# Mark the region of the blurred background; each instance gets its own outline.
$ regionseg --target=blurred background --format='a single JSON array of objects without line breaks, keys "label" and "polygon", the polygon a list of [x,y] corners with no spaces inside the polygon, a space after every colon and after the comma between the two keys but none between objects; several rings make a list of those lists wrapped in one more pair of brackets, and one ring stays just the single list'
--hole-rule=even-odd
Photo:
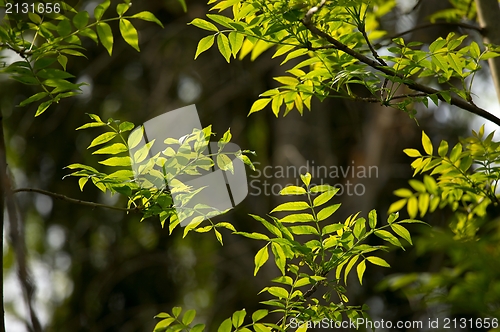
[{"label": "blurred background", "polygon": [[[133,21],[139,32],[141,52],[136,52],[122,40],[115,25],[115,44],[112,56],[89,39],[84,39],[87,58],[70,59],[68,72],[78,73],[77,82],[89,82],[80,96],[62,101],[35,119],[36,106],[20,108],[15,106],[36,91],[0,75],[0,108],[4,119],[9,167],[17,187],[39,188],[79,199],[125,207],[124,197],[104,195],[90,184],[80,192],[76,178],[61,179],[70,172],[64,167],[75,162],[98,167],[97,160],[86,147],[101,132],[99,128],[74,131],[89,120],[87,113],[99,114],[102,119],[113,118],[140,124],[162,113],[195,103],[203,126],[212,125],[219,138],[230,126],[234,142],[244,149],[256,150],[256,173],[248,169],[249,195],[238,207],[215,221],[230,221],[240,231],[262,231],[262,227],[246,214],[265,215],[282,200],[276,194],[285,184],[296,184],[295,174],[277,173],[288,167],[375,167],[370,177],[319,175],[312,182],[334,185],[360,184],[357,195],[345,191],[333,200],[343,204],[331,221],[342,221],[351,214],[359,212],[365,217],[371,209],[376,208],[384,221],[389,205],[398,199],[391,192],[405,186],[412,173],[410,159],[401,151],[406,147],[420,148],[421,131],[425,130],[436,145],[444,138],[454,145],[460,136],[468,135],[472,127],[477,130],[482,122],[461,110],[444,107],[418,108],[417,122],[403,112],[373,104],[366,104],[334,98],[321,102],[313,100],[313,111],[300,116],[295,110],[284,118],[277,118],[267,109],[247,117],[251,106],[261,92],[278,85],[271,78],[282,74],[294,64],[279,67],[280,59],[270,59],[273,51],[269,50],[252,62],[249,58],[227,64],[215,46],[194,60],[197,42],[208,33],[186,23],[207,13],[208,7],[203,0],[188,0],[186,14],[177,0],[135,1],[129,12],[152,11],[165,26],[164,30],[151,22]],[[190,233],[184,240],[180,228],[170,236],[155,217],[140,222],[140,216],[122,212],[81,206],[37,194],[19,192],[16,196],[23,222],[32,279],[36,286],[36,310],[46,331],[120,331],[124,332],[151,331],[155,324],[154,315],[178,305],[198,311],[197,321],[206,323],[212,331],[235,311],[246,307],[248,313],[263,307],[258,302],[268,298],[256,294],[279,273],[272,263],[267,265],[253,278],[253,257],[261,244],[223,231],[224,247],[211,234]],[[407,251],[395,250],[382,255],[393,267],[387,270],[369,265],[362,288],[353,274],[349,284],[350,305],[369,304],[372,318],[388,320],[422,320],[439,315],[450,317],[477,317],[480,309],[450,304],[436,306],[379,285],[384,278],[397,273],[438,271],[449,262],[444,251],[427,252],[408,246]],[[24,332],[29,320],[14,268],[15,262],[12,246],[4,244],[5,299],[7,311],[7,331]],[[449,5],[444,1],[410,1],[400,0],[394,10],[384,18],[382,26],[392,35],[426,21],[429,14]],[[486,68],[478,81],[477,104],[499,114],[496,97]],[[454,30],[451,26],[436,26],[406,35],[407,39],[429,42]],[[447,229],[448,211],[437,211],[427,221],[437,228]],[[430,231],[427,227],[411,226],[410,231],[425,241]],[[92,13],[97,1],[80,1],[79,5]]]}]

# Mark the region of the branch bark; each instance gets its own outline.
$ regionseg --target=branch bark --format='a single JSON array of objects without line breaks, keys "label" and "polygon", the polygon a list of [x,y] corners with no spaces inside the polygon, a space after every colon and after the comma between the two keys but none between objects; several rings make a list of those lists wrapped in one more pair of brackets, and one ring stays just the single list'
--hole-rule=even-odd
[{"label": "branch bark", "polygon": [[[480,24],[484,31],[484,42],[493,44],[500,45],[500,9],[498,0],[475,0]],[[488,60],[492,77],[499,102],[500,102],[500,57],[495,57]]]},{"label": "branch bark", "polygon": [[[5,194],[5,190],[7,183],[6,179],[7,175],[6,155],[4,139],[3,130],[3,118],[0,112],[0,228],[0,246],[2,249],[2,254],[0,258],[0,262],[2,267],[3,267],[3,245],[4,247],[3,238],[4,222]],[[3,276],[3,270],[2,268],[2,273],[0,276],[1,285],[0,283],[0,294],[1,298],[0,309],[1,318],[0,323],[0,332],[5,332],[5,321],[4,298],[4,291],[3,287],[4,283]]]},{"label": "branch bark", "polygon": [[[382,66],[376,61],[350,48],[336,39],[316,27],[311,20],[312,16],[317,10],[308,12],[302,20],[302,22],[306,28],[314,34],[328,41],[333,47],[346,53],[375,69],[389,76],[396,77],[403,80],[404,84],[413,90],[423,92],[429,95],[436,94],[440,100],[446,102],[446,101],[441,95],[439,90],[409,80],[400,73],[396,72],[391,68],[386,66]],[[451,96],[450,104],[456,106],[490,121],[500,126],[500,119],[483,109],[462,99],[455,96]]]}]

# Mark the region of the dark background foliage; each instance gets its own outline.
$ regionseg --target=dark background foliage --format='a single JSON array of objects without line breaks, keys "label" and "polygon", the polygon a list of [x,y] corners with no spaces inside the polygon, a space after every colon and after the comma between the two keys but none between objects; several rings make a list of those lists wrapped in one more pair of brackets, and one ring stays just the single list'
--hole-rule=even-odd
[{"label": "dark background foliage", "polygon": [[[366,190],[362,196],[341,195],[335,200],[344,204],[336,215],[339,221],[360,210],[365,215],[374,207],[384,219],[388,206],[396,200],[391,191],[404,186],[411,175],[410,160],[401,152],[404,147],[420,147],[420,133],[423,128],[430,136],[455,142],[466,130],[463,112],[456,110],[447,122],[437,121],[438,110],[422,111],[418,117],[418,124],[405,113],[373,104],[365,104],[333,99],[313,103],[313,111],[302,116],[295,112],[277,120],[269,110],[247,117],[247,113],[259,93],[274,86],[272,77],[281,75],[286,68],[279,68],[278,61],[270,59],[270,50],[254,61],[247,59],[227,64],[214,47],[193,61],[197,43],[206,32],[186,24],[194,18],[203,16],[208,8],[203,1],[189,1],[187,14],[175,0],[135,2],[130,11],[150,10],[165,24],[165,30],[148,22],[138,22],[141,52],[137,53],[116,35],[114,52],[110,58],[103,48],[85,40],[87,58],[71,59],[67,69],[90,84],[81,96],[64,100],[39,117],[34,119],[35,107],[15,108],[16,104],[35,92],[4,77],[0,81],[0,105],[7,134],[8,162],[17,187],[40,188],[80,199],[124,206],[123,198],[105,196],[90,184],[81,193],[75,178],[61,179],[70,172],[63,167],[76,162],[97,166],[97,160],[86,147],[100,133],[99,128],[74,131],[89,119],[84,113],[97,113],[104,119],[111,117],[140,124],[162,113],[196,102],[203,126],[211,124],[220,136],[230,126],[234,142],[243,148],[256,151],[260,170],[267,166],[278,167],[312,165],[346,167],[350,165],[378,167],[378,178],[336,178],[322,179],[330,184],[361,183]],[[170,235],[154,217],[140,223],[140,216],[111,210],[89,208],[33,194],[22,193],[16,195],[24,222],[30,258],[34,265],[34,280],[40,290],[39,306],[50,308],[42,317],[48,331],[151,331],[155,323],[152,317],[177,305],[197,309],[199,317],[214,328],[234,311],[245,307],[250,312],[259,308],[258,302],[266,297],[256,295],[278,271],[270,265],[265,267],[253,278],[253,256],[259,248],[256,242],[223,232],[225,244],[222,248],[212,234],[190,234],[183,240],[181,228]],[[401,292],[377,291],[377,285],[387,275],[401,272],[437,270],[442,263],[439,255],[419,256],[411,246],[406,252],[394,251],[383,256],[393,265],[391,269],[369,267],[363,288],[353,279],[349,282],[352,305],[369,303],[373,317],[394,320],[423,319],[426,310],[411,305]],[[280,201],[276,195],[256,195],[256,190],[250,187],[250,194],[240,206],[216,220],[230,220],[238,230],[251,231],[260,228],[246,213],[265,215]],[[394,33],[402,25],[408,28],[424,20],[427,14],[417,9],[408,16],[396,11],[387,17],[385,28]],[[413,39],[425,41],[448,34],[449,28],[438,27],[414,34]],[[282,186],[297,181],[293,178],[261,178],[257,179]],[[437,212],[429,222],[446,227],[446,212]],[[6,268],[13,266],[13,252],[6,249]],[[12,299],[10,307],[20,308],[21,297]],[[425,2],[424,8],[439,6],[446,2]],[[55,288],[62,289],[62,297],[46,290]],[[428,232],[424,228],[412,227],[413,232]],[[256,174],[247,169],[249,179],[256,179]],[[89,8],[97,3],[82,1]]]}]

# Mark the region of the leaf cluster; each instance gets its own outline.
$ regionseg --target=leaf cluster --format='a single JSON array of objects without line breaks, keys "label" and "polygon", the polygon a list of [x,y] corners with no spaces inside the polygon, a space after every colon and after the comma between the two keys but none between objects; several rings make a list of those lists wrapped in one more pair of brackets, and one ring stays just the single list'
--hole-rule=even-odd
[{"label": "leaf cluster", "polygon": [[413,179],[408,182],[413,190],[405,188],[397,189],[394,194],[401,198],[390,206],[389,212],[394,212],[406,207],[411,218],[416,217],[419,213],[422,218],[426,213],[434,211],[438,208],[450,207],[454,214],[455,221],[451,223],[452,230],[461,238],[473,238],[477,232],[480,224],[485,216],[490,205],[495,206],[499,204],[496,192],[500,175],[499,159],[500,155],[500,142],[493,141],[494,131],[486,136],[483,125],[478,132],[472,130],[472,136],[462,139],[450,149],[447,141],[441,141],[436,152],[430,138],[422,131],[422,143],[424,154],[415,149],[405,149],[404,152],[410,157],[415,158],[411,165],[414,170],[414,176],[418,174],[424,174],[423,181]]},{"label": "leaf cluster", "polygon": [[[87,11],[78,11],[65,2],[61,2],[61,12],[44,13],[31,12],[27,14],[27,18],[21,13],[6,14],[0,25],[0,49],[9,49],[17,53],[24,60],[4,65],[0,72],[7,74],[15,80],[27,85],[38,86],[41,91],[22,101],[18,106],[23,106],[40,101],[35,116],[38,116],[44,112],[54,103],[58,103],[61,99],[66,98],[79,94],[80,87],[86,83],[74,83],[74,76],[67,71],[67,65],[70,57],[85,57],[85,49],[82,45],[82,38],[89,38],[97,43],[101,43],[111,56],[114,43],[114,37],[109,22],[118,20],[120,33],[125,41],[139,52],[138,32],[129,19],[138,19],[154,22],[163,27],[162,23],[150,12],[145,11],[129,16],[125,15],[131,6],[131,1],[125,1],[117,4],[116,11],[117,17],[108,18],[104,17],[111,4],[111,0],[106,0],[96,6],[92,19]],[[5,1],[0,1],[0,7],[6,7]]]}]

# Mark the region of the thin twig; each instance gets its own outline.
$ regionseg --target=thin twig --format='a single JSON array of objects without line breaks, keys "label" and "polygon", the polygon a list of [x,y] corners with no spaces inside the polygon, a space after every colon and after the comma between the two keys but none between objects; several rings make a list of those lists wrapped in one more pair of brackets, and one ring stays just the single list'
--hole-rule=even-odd
[{"label": "thin twig", "polygon": [[98,207],[121,211],[130,212],[138,212],[142,209],[138,207],[132,209],[112,206],[107,205],[93,202],[85,201],[68,197],[64,195],[55,193],[48,191],[40,189],[32,188],[19,188],[12,191],[13,193],[26,192],[33,192],[38,193],[62,200],[81,205],[89,206],[94,208]]},{"label": "thin twig", "polygon": [[[424,93],[415,93],[413,94],[406,94],[398,95],[394,96],[387,100],[385,101],[388,102],[398,99],[414,98],[419,97],[428,97],[428,94]],[[381,100],[374,97],[361,97],[355,96],[350,98],[354,99],[355,101],[359,101],[373,103],[379,103],[382,101]]]},{"label": "thin twig", "polygon": [[[442,101],[446,102],[440,91],[425,85],[409,80],[402,74],[395,71],[391,68],[387,66],[381,66],[377,61],[373,60],[358,52],[350,48],[333,37],[321,30],[311,23],[311,19],[312,13],[309,17],[308,15],[311,9],[302,20],[303,25],[314,34],[328,41],[334,48],[344,52],[373,68],[389,76],[397,77],[403,81],[403,84],[416,91],[420,91],[429,95],[435,95]],[[462,99],[455,96],[451,96],[450,104],[458,107],[484,118],[500,126],[500,119],[485,110],[474,105]]]},{"label": "thin twig", "polygon": [[475,25],[463,22],[435,22],[433,23],[425,23],[414,27],[386,38],[391,40],[413,32],[419,30],[432,27],[438,25],[445,25],[450,26],[459,27],[471,30],[475,30],[482,34],[485,32],[485,29]]}]

